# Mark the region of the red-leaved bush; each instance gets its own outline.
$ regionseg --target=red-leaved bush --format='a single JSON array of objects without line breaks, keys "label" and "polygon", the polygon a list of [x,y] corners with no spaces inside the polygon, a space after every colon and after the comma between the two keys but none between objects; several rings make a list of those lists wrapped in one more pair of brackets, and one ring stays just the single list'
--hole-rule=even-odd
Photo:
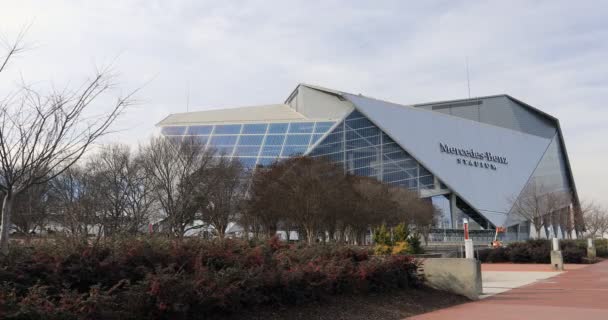
[{"label": "red-leaved bush", "polygon": [[288,305],[320,300],[329,295],[389,290],[419,286],[422,282],[417,273],[417,263],[409,256],[393,256],[379,257],[370,255],[367,249],[324,245],[310,247],[284,244],[276,239],[260,244],[231,240],[220,242],[191,239],[176,241],[164,239],[126,239],[93,246],[67,246],[57,243],[38,244],[32,247],[15,247],[10,256],[0,258],[0,319],[188,319],[232,313],[244,308],[262,305]]}]

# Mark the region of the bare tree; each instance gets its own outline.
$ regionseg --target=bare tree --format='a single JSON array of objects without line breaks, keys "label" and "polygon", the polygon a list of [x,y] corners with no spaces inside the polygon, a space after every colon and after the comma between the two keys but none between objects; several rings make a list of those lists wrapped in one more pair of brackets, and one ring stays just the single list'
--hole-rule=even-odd
[{"label": "bare tree", "polygon": [[44,231],[46,225],[49,217],[49,198],[48,194],[49,190],[49,183],[35,185],[16,196],[14,206],[12,223],[15,230],[22,234],[26,234]]},{"label": "bare tree", "polygon": [[149,144],[143,147],[141,156],[143,166],[152,186],[153,193],[165,217],[165,222],[170,232],[176,236],[181,238],[187,231],[200,228],[203,226],[194,223],[202,218],[200,212],[200,188],[197,195],[197,184],[209,173],[214,161],[213,157],[215,152],[211,150],[205,150],[203,145],[190,140],[184,141],[174,141],[161,137],[151,139]]},{"label": "bare tree", "polygon": [[241,164],[238,160],[233,160],[226,157],[219,157],[214,165],[210,168],[202,168],[201,170],[210,172],[202,172],[196,184],[197,193],[196,198],[200,205],[204,222],[213,227],[218,237],[223,240],[226,231],[230,223],[236,222],[238,214],[242,206],[247,190],[248,180]]},{"label": "bare tree", "polygon": [[[32,186],[45,183],[66,170],[82,157],[92,144],[107,132],[110,126],[130,102],[132,93],[112,103],[108,111],[98,115],[93,115],[88,112],[94,101],[111,88],[113,77],[107,70],[101,70],[76,90],[53,91],[45,95],[28,86],[24,86],[19,91],[0,102],[0,187],[4,195],[2,210],[2,223],[0,235],[0,251],[7,255],[9,248],[9,234],[13,204],[15,197]],[[4,71],[12,57],[22,49],[22,35],[18,41],[8,47],[6,56],[0,62],[0,73]]]},{"label": "bare tree", "polygon": [[527,220],[533,223],[536,233],[536,237],[540,237],[540,232],[544,227],[549,226],[552,222],[552,216],[554,212],[563,208],[568,207],[570,203],[568,195],[562,192],[550,191],[543,186],[535,183],[531,183],[526,186],[517,199],[512,200],[514,213]]},{"label": "bare tree", "polygon": [[69,168],[50,181],[49,196],[49,208],[52,212],[52,219],[63,227],[63,231],[70,235],[75,241],[86,242],[88,235],[94,232],[99,223],[97,210],[99,206],[94,196],[93,187],[93,180],[90,174],[80,166],[76,165]]},{"label": "bare tree", "polygon": [[599,205],[595,203],[591,202],[582,202],[581,205],[581,211],[583,219],[586,233],[590,238],[601,237],[608,231],[608,212]]},{"label": "bare tree", "polygon": [[153,200],[149,183],[141,162],[134,158],[128,146],[122,145],[111,145],[105,147],[87,162],[87,171],[94,177],[94,190],[100,206],[99,212],[104,235],[121,234],[119,233],[137,234],[147,223]]}]

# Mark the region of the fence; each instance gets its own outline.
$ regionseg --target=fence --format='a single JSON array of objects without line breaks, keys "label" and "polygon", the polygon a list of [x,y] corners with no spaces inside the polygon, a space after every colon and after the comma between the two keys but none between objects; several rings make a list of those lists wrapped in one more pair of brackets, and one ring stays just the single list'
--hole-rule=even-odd
[{"label": "fence", "polygon": [[[430,231],[428,238],[428,243],[460,243],[464,241],[464,230],[460,229],[443,229],[435,228]],[[495,234],[495,230],[469,230],[469,238],[473,240],[474,243],[483,244],[489,244],[494,240]],[[515,232],[498,233],[498,240],[502,242],[509,242],[527,240],[530,236]]]}]

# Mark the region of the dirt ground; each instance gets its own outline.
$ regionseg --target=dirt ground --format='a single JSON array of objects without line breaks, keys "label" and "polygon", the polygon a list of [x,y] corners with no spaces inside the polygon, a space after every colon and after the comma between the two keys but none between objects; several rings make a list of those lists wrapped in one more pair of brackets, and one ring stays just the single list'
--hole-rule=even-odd
[{"label": "dirt ground", "polygon": [[326,320],[347,319],[351,320],[366,319],[389,320],[400,319],[467,302],[467,298],[449,293],[426,288],[414,289],[376,294],[330,297],[327,301],[297,306],[290,306],[281,308],[252,310],[234,315],[223,319],[259,319],[270,320],[291,319],[298,320],[311,319]]}]

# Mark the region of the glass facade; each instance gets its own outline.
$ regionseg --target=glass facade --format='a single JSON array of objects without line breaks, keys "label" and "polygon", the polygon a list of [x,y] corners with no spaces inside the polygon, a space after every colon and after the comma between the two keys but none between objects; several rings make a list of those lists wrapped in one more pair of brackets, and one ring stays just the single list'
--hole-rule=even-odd
[{"label": "glass facade", "polygon": [[175,141],[181,141],[185,138],[190,139],[195,139],[203,144],[208,148],[215,148],[219,154],[229,157],[238,159],[248,168],[253,168],[258,165],[266,166],[279,159],[306,154],[310,149],[335,123],[330,121],[319,121],[315,122],[256,123],[180,126],[168,126],[162,128],[162,134]]},{"label": "glass facade", "polygon": [[344,171],[355,175],[374,177],[381,181],[413,190],[435,189],[435,177],[414,159],[378,127],[358,111],[353,111],[329,133],[328,132],[336,123],[331,121],[229,124],[181,126],[162,127],[162,133],[170,139],[181,141],[185,137],[198,140],[208,148],[215,148],[221,155],[238,159],[248,168],[268,165],[279,159],[306,154],[315,157],[323,157],[344,167]]},{"label": "glass facade", "polygon": [[433,175],[423,167],[384,132],[358,111],[354,111],[318,144],[309,154],[314,157],[323,157],[343,166],[346,172],[356,175],[374,177],[381,181],[413,190],[430,189],[435,189],[435,180]]}]

